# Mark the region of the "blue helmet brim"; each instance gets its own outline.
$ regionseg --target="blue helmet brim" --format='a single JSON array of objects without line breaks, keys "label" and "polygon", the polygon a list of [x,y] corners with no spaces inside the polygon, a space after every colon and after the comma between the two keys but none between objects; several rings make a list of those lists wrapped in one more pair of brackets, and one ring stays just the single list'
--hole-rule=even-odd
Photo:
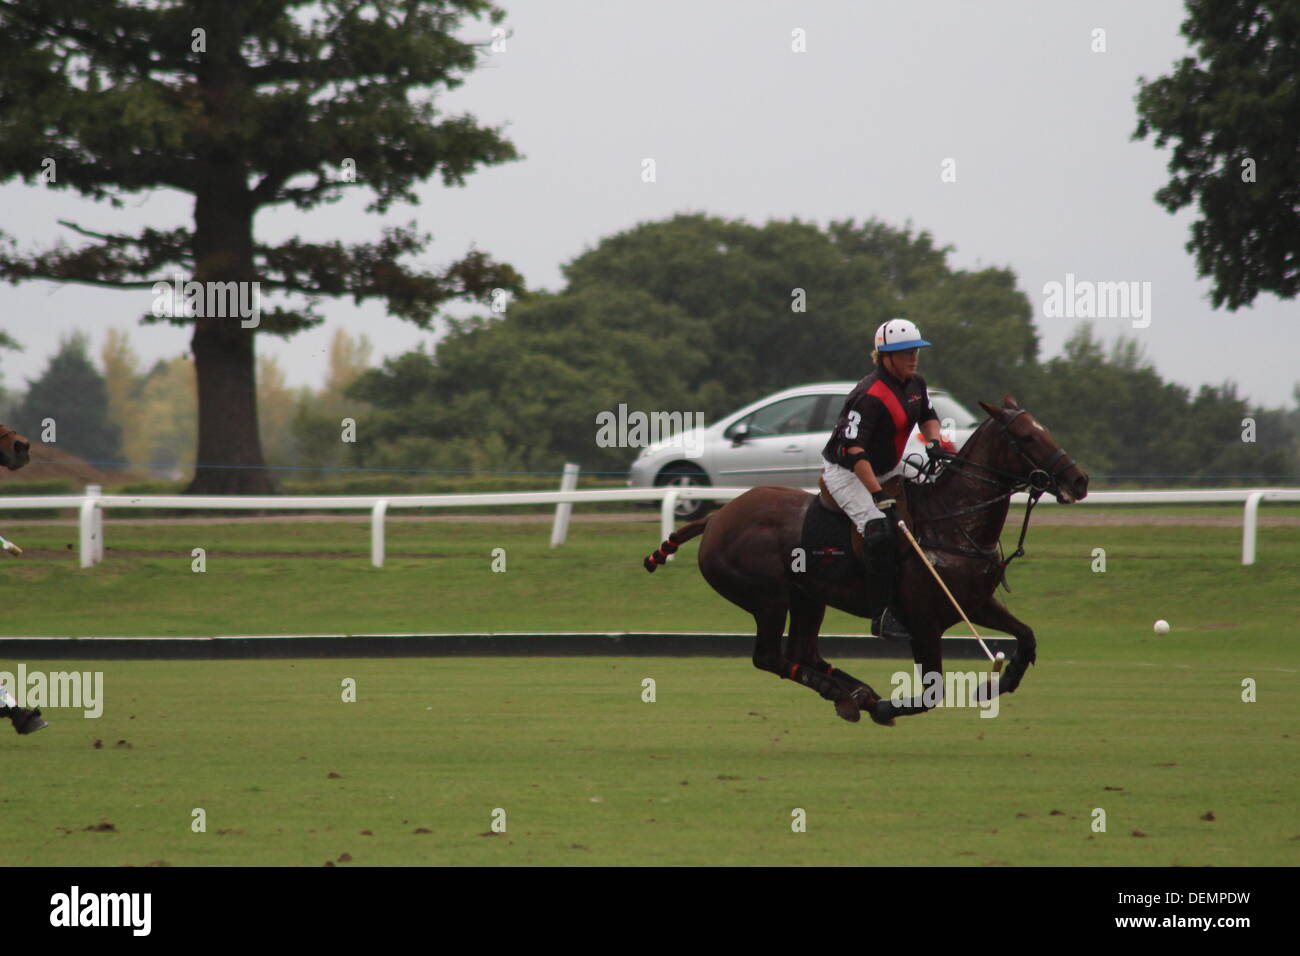
[{"label": "blue helmet brim", "polygon": [[882,353],[907,350],[914,348],[924,347],[928,347],[933,344],[923,339],[910,340],[912,341],[887,344],[877,347],[877,351]]}]

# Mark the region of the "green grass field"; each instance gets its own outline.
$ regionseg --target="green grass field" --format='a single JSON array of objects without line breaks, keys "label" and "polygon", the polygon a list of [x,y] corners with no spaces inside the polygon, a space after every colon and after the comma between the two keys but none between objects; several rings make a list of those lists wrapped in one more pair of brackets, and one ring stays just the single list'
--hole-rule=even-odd
[{"label": "green grass field", "polygon": [[[903,719],[894,728],[842,723],[816,694],[753,669],[745,658],[568,658],[26,663],[27,669],[104,671],[106,704],[99,720],[50,709],[51,728],[31,737],[0,735],[6,786],[0,793],[0,838],[8,865],[237,865],[612,864],[1293,865],[1300,861],[1300,626],[1297,622],[1300,530],[1261,528],[1258,565],[1240,567],[1238,528],[1125,526],[1033,528],[1027,558],[1013,566],[1008,604],[1038,632],[1039,662],[993,720],[959,708]],[[658,542],[657,524],[574,524],[568,545],[550,550],[545,524],[391,524],[388,568],[369,568],[366,526],[315,524],[109,526],[107,561],[83,572],[63,546],[76,538],[66,527],[6,525],[30,555],[0,564],[5,634],[169,634],[544,630],[750,630],[753,621],[705,586],[694,566],[694,544],[652,577],[638,563]],[[884,691],[900,661],[845,661],[849,670]],[[831,613],[825,631],[862,634],[866,623]],[[207,572],[191,572],[190,548],[207,548]],[[491,572],[492,548],[506,548],[507,572]],[[1257,681],[1258,703],[1241,702],[1243,678]],[[343,679],[356,680],[358,702],[341,701]],[[1106,549],[1106,573],[1092,572],[1093,548]],[[641,701],[644,677],[656,680],[656,702]],[[794,809],[806,811],[807,832],[791,832]],[[492,833],[494,809],[506,811],[506,833]],[[1106,833],[1091,830],[1094,809],[1106,811]],[[1174,625],[1162,639],[1150,631],[1157,616]],[[194,809],[206,812],[206,832],[191,831]]]}]

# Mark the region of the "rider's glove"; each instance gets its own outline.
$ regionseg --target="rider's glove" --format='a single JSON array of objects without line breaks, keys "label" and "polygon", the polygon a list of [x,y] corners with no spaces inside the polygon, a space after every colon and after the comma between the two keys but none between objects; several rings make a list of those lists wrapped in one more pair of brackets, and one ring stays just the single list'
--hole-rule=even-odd
[{"label": "rider's glove", "polygon": [[939,438],[929,440],[926,444],[926,450],[928,455],[932,459],[956,454],[957,450],[956,445],[952,442]]}]

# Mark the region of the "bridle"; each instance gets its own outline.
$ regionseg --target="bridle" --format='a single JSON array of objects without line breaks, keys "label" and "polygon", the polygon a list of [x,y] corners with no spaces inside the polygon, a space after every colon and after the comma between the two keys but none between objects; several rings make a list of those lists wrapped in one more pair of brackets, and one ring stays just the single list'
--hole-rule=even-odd
[{"label": "bridle", "polygon": [[1006,419],[993,419],[1002,430],[1002,436],[1031,468],[1029,475],[1022,475],[968,460],[948,452],[940,452],[921,469],[922,476],[933,481],[941,463],[998,488],[998,495],[967,507],[943,514],[914,519],[915,525],[930,524],[976,512],[1009,500],[1012,495],[1025,490],[1029,495],[1017,549],[1010,557],[1002,557],[1001,540],[992,548],[981,548],[962,522],[954,522],[972,548],[968,548],[929,543],[925,547],[980,558],[999,565],[999,581],[1010,592],[1006,579],[1006,569],[1013,560],[1024,555],[1024,542],[1033,508],[1044,493],[1050,492],[1059,498],[1061,474],[1075,465],[1074,459],[1058,446],[1046,462],[1038,463],[1027,452],[1028,438],[1012,432],[1011,426],[1019,416],[1026,414],[1025,409],[1018,409]]}]

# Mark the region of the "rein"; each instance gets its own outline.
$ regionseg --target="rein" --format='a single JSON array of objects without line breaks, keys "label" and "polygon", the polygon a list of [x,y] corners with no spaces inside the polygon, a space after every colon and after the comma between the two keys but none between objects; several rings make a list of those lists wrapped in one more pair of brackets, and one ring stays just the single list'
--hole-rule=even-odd
[{"label": "rein", "polygon": [[[962,509],[924,518],[914,517],[914,523],[918,526],[977,512],[1006,501],[1017,492],[1028,489],[1029,495],[1017,547],[1010,557],[998,557],[1003,554],[1000,539],[993,548],[981,548],[962,522],[953,522],[972,547],[966,548],[937,544],[926,544],[931,548],[998,563],[999,583],[1010,593],[1005,573],[1011,562],[1025,554],[1024,544],[1032,511],[1046,491],[1059,492],[1058,472],[1074,465],[1073,459],[1059,447],[1042,467],[1030,458],[1021,443],[1021,438],[1011,433],[1010,426],[1025,410],[1016,411],[1007,421],[996,420],[1005,438],[1032,469],[1028,476],[1022,476],[947,453],[932,458],[922,470],[922,474],[934,480],[940,462],[944,461],[966,475],[1002,489],[998,495]],[[986,477],[977,471],[989,472],[997,478]]]}]

